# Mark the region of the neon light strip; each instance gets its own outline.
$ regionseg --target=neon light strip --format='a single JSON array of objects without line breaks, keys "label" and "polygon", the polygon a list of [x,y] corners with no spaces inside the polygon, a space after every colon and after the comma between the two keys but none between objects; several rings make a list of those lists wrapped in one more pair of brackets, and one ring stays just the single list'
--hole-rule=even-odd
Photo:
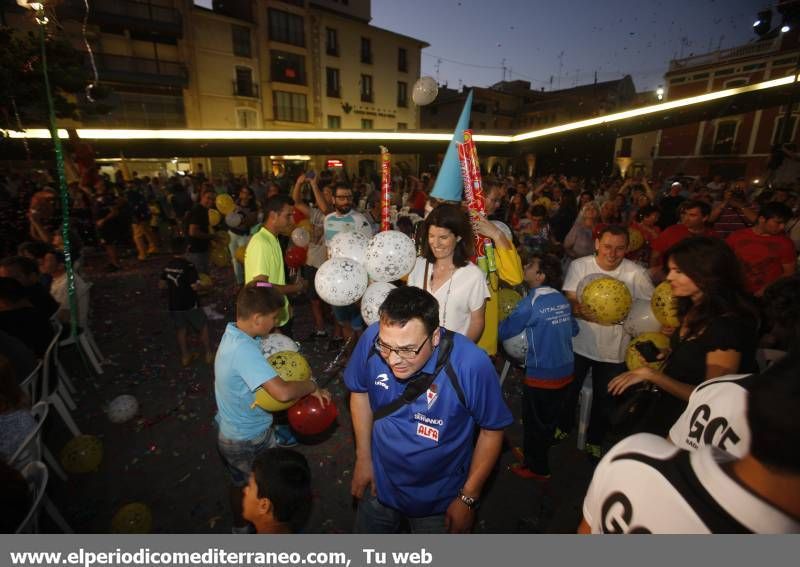
[{"label": "neon light strip", "polygon": [[[450,133],[335,131],[230,130],[147,130],[125,129],[77,129],[78,136],[83,139],[106,140],[226,140],[257,141],[261,140],[284,141],[290,140],[305,141],[372,141],[376,142],[393,141],[428,141],[449,142],[452,137]],[[790,84],[800,80],[800,76],[792,75],[755,84],[733,88],[657,104],[519,134],[513,136],[477,134],[472,137],[477,142],[512,143],[580,129],[726,98],[739,94],[769,89]],[[49,129],[30,129],[23,132],[2,129],[3,134],[13,139],[50,139]],[[59,138],[69,138],[66,129],[58,129]]]},{"label": "neon light strip", "polygon": [[539,130],[519,134],[512,137],[512,142],[517,142],[598,125],[622,120],[630,118],[688,106],[725,98],[739,94],[773,88],[793,83],[799,79],[795,75],[784,77],[742,87],[738,87],[671,101],[594,118],[570,123]]}]

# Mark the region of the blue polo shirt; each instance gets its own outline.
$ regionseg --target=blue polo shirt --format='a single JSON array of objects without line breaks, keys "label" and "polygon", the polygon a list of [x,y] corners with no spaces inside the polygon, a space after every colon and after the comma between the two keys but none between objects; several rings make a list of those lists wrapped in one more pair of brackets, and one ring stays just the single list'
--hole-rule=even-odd
[{"label": "blue polo shirt", "polygon": [[242,331],[233,323],[228,323],[216,354],[214,367],[215,377],[214,385],[216,402],[218,410],[216,417],[221,435],[228,439],[242,441],[258,438],[272,425],[272,414],[258,407],[253,407],[255,390],[264,383],[278,375],[261,353],[258,339],[251,337]]},{"label": "blue polo shirt", "polygon": [[[487,355],[465,336],[455,333],[450,360],[465,396],[466,406],[462,404],[444,369],[438,374],[427,393],[373,424],[371,449],[377,495],[380,502],[410,517],[421,517],[444,513],[466,480],[472,459],[474,426],[497,431],[512,423],[513,418],[503,398],[497,374]],[[397,398],[404,391],[406,382],[397,380],[383,359],[374,349],[374,342],[379,330],[379,323],[374,323],[363,333],[344,372],[345,383],[350,392],[367,393],[373,411]],[[438,346],[423,368],[423,372],[435,371],[438,354]]]}]

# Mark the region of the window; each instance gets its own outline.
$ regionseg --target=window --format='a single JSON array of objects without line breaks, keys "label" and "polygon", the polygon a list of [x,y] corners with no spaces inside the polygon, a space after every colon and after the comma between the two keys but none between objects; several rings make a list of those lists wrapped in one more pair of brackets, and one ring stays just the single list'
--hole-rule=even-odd
[{"label": "window", "polygon": [[407,82],[397,82],[397,107],[407,107]]},{"label": "window", "polygon": [[308,122],[308,113],[307,108],[306,95],[281,91],[274,91],[273,96],[273,103],[274,119],[279,121],[300,122]]},{"label": "window", "polygon": [[371,119],[362,119],[361,122],[361,128],[365,130],[369,130],[373,129],[373,120]]},{"label": "window", "polygon": [[[776,122],[775,131],[773,135],[772,144],[773,146],[778,144],[781,142],[782,138],[785,116],[781,116]],[[794,139],[794,135],[797,122],[797,116],[791,116],[789,123],[789,139],[790,141]]]},{"label": "window", "polygon": [[402,72],[408,72],[407,52],[407,48],[398,48],[398,70]]},{"label": "window", "polygon": [[250,109],[236,109],[237,123],[237,127],[243,129],[256,129],[259,127],[257,123],[257,111]]},{"label": "window", "polygon": [[371,64],[372,60],[371,39],[365,37],[361,37],[361,63]]},{"label": "window", "polygon": [[269,25],[269,40],[305,47],[304,28],[304,22],[303,17],[293,14],[274,9],[268,9]]},{"label": "window", "polygon": [[235,70],[235,75],[234,94],[238,96],[251,97],[257,97],[255,86],[252,79],[252,69],[248,67],[237,66]]},{"label": "window", "polygon": [[631,157],[632,153],[632,138],[622,138],[621,145],[619,153],[619,157]]},{"label": "window", "polygon": [[340,98],[340,76],[339,69],[327,67],[326,70],[326,74],[327,96],[331,97]]},{"label": "window", "polygon": [[271,77],[273,81],[304,85],[306,84],[305,65],[305,57],[297,54],[275,50],[271,50]]},{"label": "window", "polygon": [[328,118],[328,129],[340,129],[341,127],[341,117],[339,116],[329,115]]},{"label": "window", "polygon": [[252,57],[251,48],[250,30],[248,27],[233,24],[232,27],[232,37],[233,51],[234,55],[244,57]]},{"label": "window", "polygon": [[338,56],[339,54],[338,34],[336,29],[332,28],[326,28],[326,54],[333,56]]},{"label": "window", "polygon": [[397,130],[407,130],[407,123],[398,122],[397,125]]},{"label": "window", "polygon": [[361,102],[372,102],[373,100],[372,75],[361,75]]},{"label": "window", "polygon": [[733,151],[737,126],[737,121],[722,121],[718,123],[715,135],[713,151],[716,153],[730,153]]}]

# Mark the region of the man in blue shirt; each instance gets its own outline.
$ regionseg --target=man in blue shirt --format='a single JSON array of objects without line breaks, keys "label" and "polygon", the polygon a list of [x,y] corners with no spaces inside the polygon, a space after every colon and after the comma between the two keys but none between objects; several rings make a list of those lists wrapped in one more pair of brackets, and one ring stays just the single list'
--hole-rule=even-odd
[{"label": "man in blue shirt", "polygon": [[[439,327],[437,300],[430,294],[416,287],[401,287],[392,291],[381,306],[379,322],[370,326],[361,337],[344,373],[345,383],[351,393],[351,412],[356,442],[356,460],[351,487],[352,494],[359,500],[355,531],[363,533],[393,533],[398,531],[403,519],[407,519],[414,533],[468,532],[472,526],[483,486],[500,453],[504,428],[512,422],[512,416],[503,399],[497,375],[487,355],[463,335],[446,332]],[[472,444],[476,424],[480,428],[477,443]]]}]

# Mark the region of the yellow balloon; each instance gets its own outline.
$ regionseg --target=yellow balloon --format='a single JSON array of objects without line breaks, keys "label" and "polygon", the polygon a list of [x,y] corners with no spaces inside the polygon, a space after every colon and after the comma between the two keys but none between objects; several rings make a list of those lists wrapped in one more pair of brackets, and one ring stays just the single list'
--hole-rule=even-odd
[{"label": "yellow balloon", "polygon": [[601,324],[609,325],[618,323],[626,317],[632,305],[632,296],[626,285],[619,280],[609,277],[604,277],[590,282],[585,288],[580,299],[582,308],[588,311],[593,320]]},{"label": "yellow balloon", "polygon": [[633,252],[640,249],[644,245],[645,239],[641,231],[634,227],[628,227],[629,241],[628,252]]},{"label": "yellow balloon", "polygon": [[201,286],[206,287],[210,287],[214,284],[212,279],[208,274],[204,273],[200,273],[198,277]]},{"label": "yellow balloon", "polygon": [[215,205],[218,211],[223,215],[227,215],[235,210],[235,203],[231,196],[227,194],[221,194],[216,197]]},{"label": "yellow balloon", "polygon": [[217,226],[222,220],[222,216],[219,210],[213,209],[209,209],[208,213],[209,217],[209,224],[212,226]]},{"label": "yellow balloon", "polygon": [[508,317],[513,311],[517,304],[522,298],[520,294],[512,289],[507,288],[503,288],[498,291],[497,297],[500,321],[501,321]]},{"label": "yellow balloon", "polygon": [[651,300],[651,307],[654,314],[657,319],[663,326],[667,327],[676,328],[680,326],[680,321],[678,317],[677,306],[672,294],[672,290],[670,284],[665,281],[658,285],[654,291]]},{"label": "yellow balloon", "polygon": [[224,267],[228,265],[230,261],[229,251],[226,247],[218,246],[214,247],[212,246],[210,253],[210,259],[215,266],[220,267]]},{"label": "yellow balloon", "polygon": [[230,241],[230,234],[226,231],[216,231],[213,236],[212,245],[216,245],[227,246]]},{"label": "yellow balloon", "polygon": [[299,227],[304,228],[311,234],[312,234],[312,225],[309,219],[308,220],[307,218],[302,220],[295,225],[295,227]]},{"label": "yellow balloon", "polygon": [[112,533],[135,534],[141,534],[150,533],[152,526],[152,515],[148,506],[139,502],[134,502],[123,506],[117,511],[112,520],[111,525],[111,529]]},{"label": "yellow balloon", "polygon": [[647,363],[636,348],[637,344],[648,341],[652,341],[658,349],[662,351],[670,347],[670,338],[661,333],[653,332],[648,332],[640,335],[630,341],[626,351],[625,361],[629,370],[634,370],[640,367],[647,366],[653,369],[657,370],[661,368],[665,361],[660,361]]},{"label": "yellow balloon", "polygon": [[[312,372],[308,363],[302,355],[296,352],[288,351],[276,353],[269,357],[268,361],[283,380],[288,381],[305,381],[311,378]],[[292,406],[297,401],[285,402],[280,402],[271,396],[262,388],[258,388],[255,393],[255,405],[270,412],[285,410]]]},{"label": "yellow balloon", "polygon": [[80,435],[71,439],[64,447],[61,452],[61,462],[65,470],[70,473],[84,473],[93,472],[97,470],[102,460],[103,454],[103,447],[102,442],[99,438],[89,435]]},{"label": "yellow balloon", "polygon": [[235,253],[235,258],[239,263],[244,264],[245,258],[246,246],[242,246],[238,247]]}]

